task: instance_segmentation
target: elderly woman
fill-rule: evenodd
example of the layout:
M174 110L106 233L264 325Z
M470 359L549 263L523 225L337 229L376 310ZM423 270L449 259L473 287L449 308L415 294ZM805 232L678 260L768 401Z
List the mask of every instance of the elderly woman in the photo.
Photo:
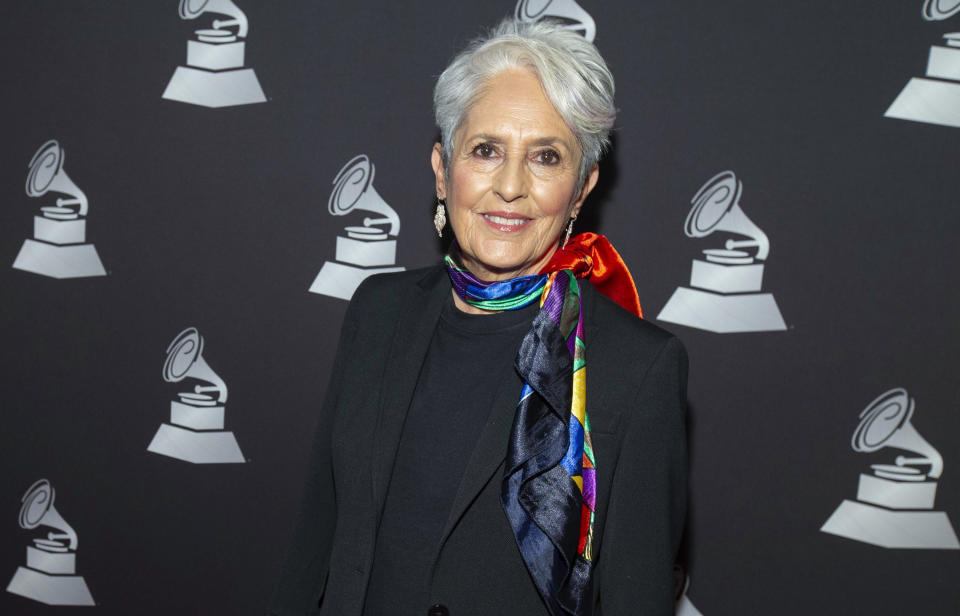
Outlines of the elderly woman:
M273 614L388 615L665 615L673 613L673 566L685 513L685 353L677 339L642 320L635 287L620 257L601 235L571 235L572 224L598 179L598 164L614 119L613 78L596 49L581 37L554 25L505 22L457 56L437 81L434 100L441 141L431 151L438 205L434 222L439 233L452 232L455 239L443 265L370 278L356 292L345 317L293 545L273 607Z

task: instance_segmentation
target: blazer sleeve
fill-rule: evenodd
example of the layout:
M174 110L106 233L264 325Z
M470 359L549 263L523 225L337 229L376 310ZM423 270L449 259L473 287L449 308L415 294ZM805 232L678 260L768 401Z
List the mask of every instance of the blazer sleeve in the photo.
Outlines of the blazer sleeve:
M611 496L599 561L599 602L603 616L643 614L647 616L673 616L675 609L673 567L684 527L687 495L687 453L685 423L686 403L687 355L679 340L671 337L663 346L643 378L632 409L627 412L619 457L612 481Z
M319 613L318 602L323 595L336 520L336 498L333 475L331 434L343 376L357 328L358 301L353 301L349 306L342 326L332 372L312 447L302 500L291 544L288 550L280 581L274 593L268 613L277 616L300 616Z

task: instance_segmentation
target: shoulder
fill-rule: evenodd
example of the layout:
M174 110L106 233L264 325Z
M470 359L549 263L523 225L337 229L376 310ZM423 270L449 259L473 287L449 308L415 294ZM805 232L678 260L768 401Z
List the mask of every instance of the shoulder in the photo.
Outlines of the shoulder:
M582 286L587 327L585 343L589 376L598 387L595 391L598 406L598 426L602 408L617 414L625 410L632 416L631 409L639 406L646 409L644 415L652 417L662 412L673 413L673 408L682 407L685 394L688 366L686 351L678 338L669 332L646 320L637 317L594 289L590 283ZM607 421L616 422L611 416Z
M427 267L382 274L376 274L365 279L359 286L354 294L354 301L368 301L375 298L394 297L411 289L430 285L434 283L434 278L443 273L443 267L439 265L432 265Z
M647 359L657 355L670 346L682 351L683 345L676 336L645 319L638 318L595 289L590 283L581 284L586 309L590 312L586 315L588 327L592 326L597 336L597 343L604 345L608 353L625 354L636 359Z
M442 266L433 265L426 267L390 273L373 275L362 282L354 293L350 303L350 310L354 312L384 312L397 311L410 308L409 303L412 297L416 297L418 291L427 291L446 280L446 276Z
M443 270L435 266L392 273L373 275L363 281L353 294L342 321L337 361L359 361L368 363L375 350L386 353L398 327L412 311L418 313L425 311L442 295L446 275Z

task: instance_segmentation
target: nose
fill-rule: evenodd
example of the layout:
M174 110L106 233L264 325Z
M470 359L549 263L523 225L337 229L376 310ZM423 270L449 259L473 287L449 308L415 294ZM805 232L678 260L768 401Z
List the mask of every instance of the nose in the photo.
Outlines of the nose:
M493 186L494 192L505 202L511 202L526 196L528 187L527 170L523 158L518 156L508 156L504 162L497 171Z

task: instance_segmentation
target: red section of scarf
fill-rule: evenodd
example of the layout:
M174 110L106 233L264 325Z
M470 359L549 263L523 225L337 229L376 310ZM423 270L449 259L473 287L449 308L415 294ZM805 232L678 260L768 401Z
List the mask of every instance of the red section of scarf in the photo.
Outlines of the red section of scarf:
M544 274L567 269L572 270L576 278L586 278L602 293L630 312L642 318L642 310L635 284L625 262L605 236L589 232L585 232L570 238L565 247L558 249L551 259L540 273Z

